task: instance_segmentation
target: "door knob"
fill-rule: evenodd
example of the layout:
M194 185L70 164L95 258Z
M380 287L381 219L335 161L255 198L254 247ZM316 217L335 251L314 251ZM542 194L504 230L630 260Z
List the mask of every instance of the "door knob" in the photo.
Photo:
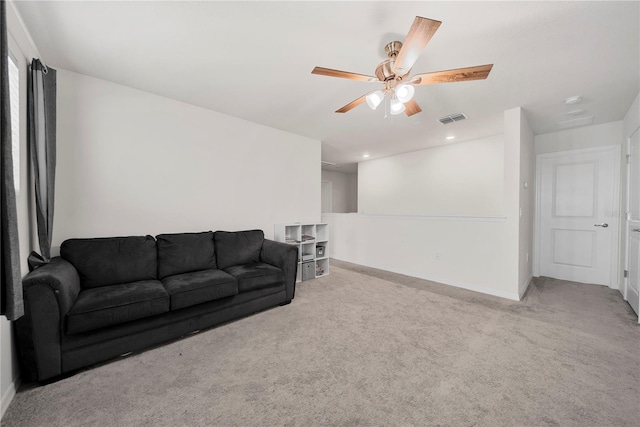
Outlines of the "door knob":
M594 226L599 227L607 228L609 225L607 223L603 223L601 224L594 224Z
M638 229L632 229L633 232L640 232L640 228L636 228Z

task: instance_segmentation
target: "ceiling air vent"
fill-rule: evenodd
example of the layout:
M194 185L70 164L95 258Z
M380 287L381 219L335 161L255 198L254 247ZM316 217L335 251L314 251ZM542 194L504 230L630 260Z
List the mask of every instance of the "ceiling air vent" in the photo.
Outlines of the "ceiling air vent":
M337 166L337 164L332 162L326 161L321 161L322 166Z
M585 116L587 117L583 117L569 120L560 122L557 123L558 129L565 129L580 126L588 125L593 123L594 116Z
M458 121L464 120L468 118L467 117L464 113L457 113L447 116L443 117L438 120L443 125L452 123Z

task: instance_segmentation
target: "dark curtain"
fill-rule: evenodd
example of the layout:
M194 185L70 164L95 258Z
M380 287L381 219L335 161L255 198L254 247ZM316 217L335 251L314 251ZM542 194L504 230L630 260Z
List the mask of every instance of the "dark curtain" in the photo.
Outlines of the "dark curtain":
M2 175L0 203L1 216L0 239L1 278L0 289L0 314L4 314L10 320L16 320L24 314L23 296L20 267L16 201L13 172L12 135L9 80L6 11L6 1L0 0L0 48L1 110L1 150L0 173Z
M32 161L35 185L37 230L38 240L41 253L32 252L29 257L29 266L31 270L49 262L51 256L50 252L52 240L54 205L55 173L56 161L56 70L47 67L38 60L33 59L30 69L27 97L28 111L28 138Z

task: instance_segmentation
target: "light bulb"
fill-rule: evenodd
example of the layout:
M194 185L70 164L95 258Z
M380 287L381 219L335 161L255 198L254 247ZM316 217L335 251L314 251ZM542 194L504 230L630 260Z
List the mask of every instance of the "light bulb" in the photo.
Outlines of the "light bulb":
M409 101L413 98L415 90L413 85L407 84L401 84L396 87L395 91L397 99L401 102L405 103Z
M366 97L366 101L370 108L374 110L380 105L384 98L384 94L379 90L376 91L371 93L369 93Z
M393 115L397 115L403 113L405 110L405 106L402 102L395 98L392 98L390 102L390 113Z

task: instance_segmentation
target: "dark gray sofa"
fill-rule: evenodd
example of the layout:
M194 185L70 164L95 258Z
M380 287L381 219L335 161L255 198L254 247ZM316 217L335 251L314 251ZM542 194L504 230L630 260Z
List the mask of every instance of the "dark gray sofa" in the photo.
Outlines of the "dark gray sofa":
M61 246L61 256L53 258L50 263L31 272L24 279L25 316L15 322L24 378L41 381L128 353L136 351L275 306L289 303L294 297L298 253L294 246L265 239L261 229L237 232L213 232L170 234L125 237L66 240Z

